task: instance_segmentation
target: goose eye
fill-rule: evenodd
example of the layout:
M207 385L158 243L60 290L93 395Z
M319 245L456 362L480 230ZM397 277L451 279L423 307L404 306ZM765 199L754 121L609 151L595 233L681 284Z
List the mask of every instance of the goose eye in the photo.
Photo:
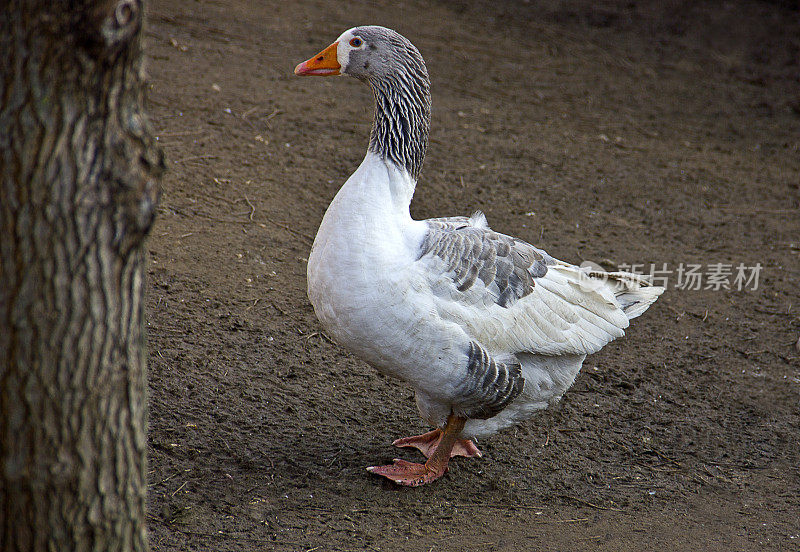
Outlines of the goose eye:
M359 38L354 38L350 40L349 44L354 47L360 47L363 43L363 41Z

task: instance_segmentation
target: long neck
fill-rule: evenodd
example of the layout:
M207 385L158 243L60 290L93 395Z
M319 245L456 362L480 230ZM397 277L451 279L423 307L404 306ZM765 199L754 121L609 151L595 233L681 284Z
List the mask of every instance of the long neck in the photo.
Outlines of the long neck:
M380 78L368 79L374 94L376 103L375 116L370 138L369 150L407 170L415 182L419 177L427 147L430 122L430 88L427 73L423 66L421 70L400 72Z

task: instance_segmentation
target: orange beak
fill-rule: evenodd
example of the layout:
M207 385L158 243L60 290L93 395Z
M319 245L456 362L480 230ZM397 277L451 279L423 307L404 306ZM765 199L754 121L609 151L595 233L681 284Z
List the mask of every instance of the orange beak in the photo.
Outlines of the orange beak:
M337 50L338 42L335 42L315 56L297 65L294 71L296 75L303 76L326 76L341 75L340 71L341 67L338 61L337 54Z

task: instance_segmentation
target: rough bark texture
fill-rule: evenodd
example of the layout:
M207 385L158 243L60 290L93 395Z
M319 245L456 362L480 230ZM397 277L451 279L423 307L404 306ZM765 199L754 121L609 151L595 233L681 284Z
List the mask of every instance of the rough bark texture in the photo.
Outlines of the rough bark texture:
M11 1L0 10L0 319L0 550L145 550L146 397L143 284L145 252L143 244L154 217L163 162L142 112L143 79L140 42L142 1L73 2Z

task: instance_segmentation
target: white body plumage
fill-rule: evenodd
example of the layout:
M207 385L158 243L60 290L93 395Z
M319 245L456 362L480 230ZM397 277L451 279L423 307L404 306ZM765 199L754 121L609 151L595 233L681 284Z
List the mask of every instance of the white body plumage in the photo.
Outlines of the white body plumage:
M465 292L457 291L441 257L420 255L422 243L429 231L428 223L411 219L408 208L416 184L406 171L370 152L334 198L321 222L308 262L308 294L319 320L334 339L384 373L406 380L417 389L417 403L423 417L434 425L443 426L466 372L468 343L475 340L500 362L512 359L520 364L525 382L523 393L492 419L469 419L463 434L468 437L486 435L513 424L558 400L573 382L586 355L623 334L629 320L615 296L620 286L650 303L663 291L634 278L629 285L613 278L606 282L588 277L580 268L553 260L546 274L537 280L532 292L507 308L495 304L493 292L479 280ZM486 221L475 216L470 224L483 225Z

